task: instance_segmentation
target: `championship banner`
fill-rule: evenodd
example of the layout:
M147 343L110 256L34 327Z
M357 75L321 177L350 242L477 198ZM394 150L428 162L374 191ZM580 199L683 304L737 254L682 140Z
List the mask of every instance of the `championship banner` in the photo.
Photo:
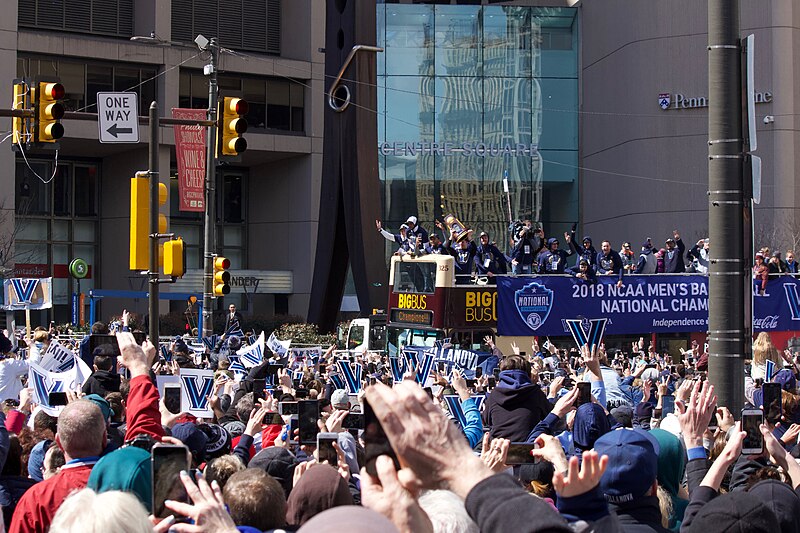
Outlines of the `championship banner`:
M263 362L265 346L264 333L263 330L256 343L240 349L237 353L243 366L246 368L251 368L259 365Z
M346 388L349 394L358 394L362 389L362 384L363 366L359 363L353 363L349 361L339 360L337 364L345 382Z
M581 316L589 319L608 318L605 334L641 334L675 332L704 332L708 330L708 278L703 275L682 275L660 274L649 276L625 275L622 287L616 287L617 277L601 275L593 285L568 276L545 276L529 278L498 277L497 282L498 334L516 336L558 336L572 333L566 320ZM769 281L764 295L753 297L753 331L791 331L800 329L800 280L792 276L784 275Z
M206 170L206 127L197 125L174 125L174 133L178 174L179 211L204 212L204 189ZM172 118L199 120L206 120L206 109L192 109L172 108Z
M597 347L601 344L607 321L607 319L604 318L600 319L593 319L589 320L583 319L567 319L566 321L572 335L579 349L588 346L590 350Z
M30 309L35 310L48 309L52 307L52 277L46 278L12 278L4 280L4 304L3 309L9 311Z
M266 345L274 354L281 358L286 358L291 341L292 340L282 341L278 340L274 332L273 332L267 340Z
M203 418L209 418L213 417L213 410L209 407L208 402L209 397L214 391L214 371L210 370L181 368L180 373L181 395L181 411Z

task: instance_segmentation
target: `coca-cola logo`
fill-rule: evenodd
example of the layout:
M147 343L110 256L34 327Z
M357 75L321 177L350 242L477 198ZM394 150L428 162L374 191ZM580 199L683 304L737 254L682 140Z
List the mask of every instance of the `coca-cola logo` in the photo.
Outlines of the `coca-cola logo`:
M779 316L766 316L762 318L755 318L753 322L754 329L766 330L777 329Z

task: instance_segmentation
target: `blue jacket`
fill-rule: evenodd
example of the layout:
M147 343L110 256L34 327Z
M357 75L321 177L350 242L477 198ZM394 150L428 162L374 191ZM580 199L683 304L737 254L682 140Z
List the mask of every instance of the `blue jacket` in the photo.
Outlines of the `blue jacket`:
M484 247L483 244L478 245L475 257L476 270L478 274L485 275L490 272L493 274L507 274L507 263L505 257L495 245L490 243Z
M560 249L554 251L548 250L543 251L539 256L538 263L538 271L542 274L562 274L566 272L566 266L567 258L573 254Z
M483 434L483 426L480 413L474 399L469 398L461 402L462 409L464 413L466 421L466 425L462 429L472 449L482 440Z
M573 252L577 254L578 258L575 265L578 266L582 258L587 260L590 265L594 265L596 261L596 257L598 253L592 244L592 240L590 236L586 235L581 242L579 247L577 242L576 244L575 233L572 231L569 246ZM583 241L589 241L590 247L586 249L583 245Z
M451 244L449 248L451 253L455 259L455 275L466 276L471 275L475 256L477 253L477 248L474 242L470 241L466 249L461 248L460 244L455 245Z
M618 279L621 281L624 273L623 263L619 253L611 249L608 255L600 254L597 255L596 263L597 273L600 275L606 275L612 273L618 274Z

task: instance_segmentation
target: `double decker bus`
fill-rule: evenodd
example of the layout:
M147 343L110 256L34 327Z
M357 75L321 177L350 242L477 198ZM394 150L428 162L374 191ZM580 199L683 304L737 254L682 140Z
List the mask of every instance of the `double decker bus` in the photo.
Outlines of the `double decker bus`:
M447 338L456 346L474 350L482 349L484 336L494 336L497 322L496 300L498 295L494 286L466 285L456 285L454 258L450 256L433 254L418 257L392 256L389 277L390 292L385 321L377 317L356 319L351 322L348 332L348 348L352 349L360 347L374 351L386 351L393 358L403 346L433 346L436 341Z

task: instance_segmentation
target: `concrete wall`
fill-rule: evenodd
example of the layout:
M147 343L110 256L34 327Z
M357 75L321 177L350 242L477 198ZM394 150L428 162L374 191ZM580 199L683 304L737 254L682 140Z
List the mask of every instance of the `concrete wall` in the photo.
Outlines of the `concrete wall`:
M610 238L615 246L628 239L637 247L649 235L659 247L675 228L681 231L688 246L707 234L707 109L670 109L663 112L656 101L660 92L679 93L693 97L708 96L707 3L682 0L671 2L637 2L614 0L603 2L583 2L581 10L582 26L581 112L582 220L584 231L596 238ZM758 154L763 158L763 200L756 213L756 224L771 225L773 218L782 222L794 218L798 199L793 180L798 168L795 154L799 143L797 117L777 115L793 113L797 75L795 66L800 13L790 0L782 0L769 3L742 2L742 35L756 34L756 90L773 92L775 102L757 105ZM776 115L775 123L766 125L761 121L765 115Z

